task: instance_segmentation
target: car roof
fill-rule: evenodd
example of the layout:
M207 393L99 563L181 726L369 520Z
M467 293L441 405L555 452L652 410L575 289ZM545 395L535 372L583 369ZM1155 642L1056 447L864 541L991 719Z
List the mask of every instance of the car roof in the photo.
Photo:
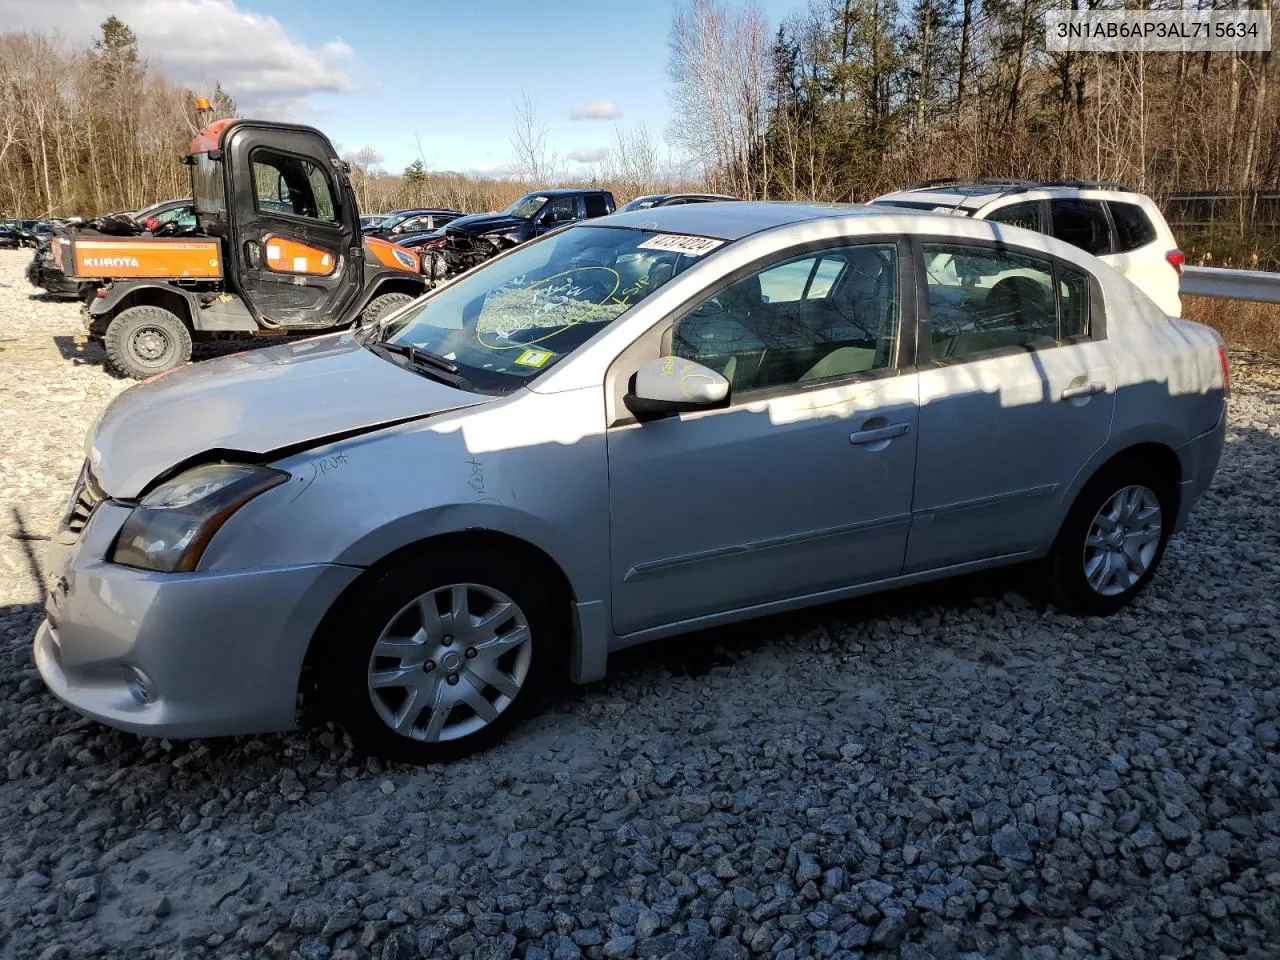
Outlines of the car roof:
M531 196L535 195L544 196L554 196L571 194L603 193L608 192L603 188L556 188L530 191L524 196Z
M407 208L393 211L389 214L381 215L388 218L392 216L420 214L450 213L448 214L461 213L458 210L446 208Z
M912 187L875 198L872 204L917 203L934 207L953 208L968 212L980 209L995 200L1005 197L1015 197L1036 200L1048 197L1076 197L1083 196L1120 199L1142 195L1117 184L1062 183L1050 182L1012 182L983 182Z
M594 220L589 223L704 236L730 241L769 229L807 221L845 217L876 217L913 215L912 211L896 209L890 215L885 208L867 205L756 201L739 201L725 204L710 203L651 207L646 209L615 214Z

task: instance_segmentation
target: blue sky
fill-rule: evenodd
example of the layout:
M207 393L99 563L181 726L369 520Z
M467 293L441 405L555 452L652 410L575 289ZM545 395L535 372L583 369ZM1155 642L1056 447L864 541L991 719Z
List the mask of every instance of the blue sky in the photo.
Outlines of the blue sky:
M573 152L607 148L616 125L629 129L641 121L661 136L669 116L666 88L667 43L676 0L572 2L566 0L97 0L0 0L0 29L44 31L81 50L94 39L104 18L115 14L135 31L143 57L176 81L204 93L217 81L235 98L244 115L311 123L348 151L371 145L383 155L386 169L397 173L420 154L431 170L496 171L510 163L514 104L526 90L535 101L553 147L563 161ZM757 0L757 6L773 26L808 0ZM612 103L621 116L602 120L570 120L570 111L601 100ZM743 0L721 0L731 10Z
M332 0L239 0L242 9L270 15L308 47L339 39L353 50L347 67L356 87L348 92L317 95L315 121L347 150L368 143L384 154L387 169L397 172L418 156L417 134L428 166L433 169L485 170L509 162L513 104L525 89L532 96L560 158L574 151L608 146L615 124L626 127L642 121L661 133L669 115L666 93L667 38L675 5L669 0L648 3L490 0L475 2L407 2ZM569 120L570 111L600 99L611 101L623 115L615 120ZM771 0L760 7L774 25L796 6L795 0Z

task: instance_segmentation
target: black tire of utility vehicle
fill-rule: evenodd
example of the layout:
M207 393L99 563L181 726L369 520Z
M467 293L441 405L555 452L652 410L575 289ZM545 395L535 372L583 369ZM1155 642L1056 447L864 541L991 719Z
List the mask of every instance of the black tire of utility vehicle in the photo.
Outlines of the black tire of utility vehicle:
M523 559L492 546L479 547L465 544L444 549L408 548L356 584L339 602L316 638L318 648L309 656L316 669L320 708L347 732L359 752L406 763L424 764L458 759L496 744L513 728L548 687L565 648L565 617L558 614L550 587ZM498 591L515 603L528 625L531 651L528 670L517 694L497 717L479 730L456 739L430 743L395 732L376 712L368 682L373 650L383 631L410 605L429 592L455 584L469 583Z
M1110 616L1121 609L1146 588L1159 567L1176 518L1176 489L1171 480L1148 462L1138 459L1122 459L1105 466L1084 486L1073 505L1045 562L1046 584L1049 601L1065 612L1080 615ZM1155 552L1148 566L1137 582L1122 592L1105 596L1091 588L1086 575L1084 558L1087 539L1095 518L1106 504L1121 491L1132 486L1142 486L1155 495L1160 507L1160 532Z
M371 300L362 313L360 319L360 325L365 326L370 325L386 314L412 301L413 297L404 293L393 292L380 295Z
M124 309L110 321L102 338L108 366L121 375L137 380L145 379L186 363L190 360L192 351L191 333L181 319L169 310L156 306L144 305Z

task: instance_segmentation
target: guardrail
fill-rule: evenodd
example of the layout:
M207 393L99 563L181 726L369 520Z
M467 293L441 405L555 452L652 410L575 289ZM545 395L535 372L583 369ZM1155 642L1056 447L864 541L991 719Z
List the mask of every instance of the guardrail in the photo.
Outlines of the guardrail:
M1180 286L1180 294L1187 295L1270 303L1280 303L1280 273L1222 268L1187 266L1183 268Z

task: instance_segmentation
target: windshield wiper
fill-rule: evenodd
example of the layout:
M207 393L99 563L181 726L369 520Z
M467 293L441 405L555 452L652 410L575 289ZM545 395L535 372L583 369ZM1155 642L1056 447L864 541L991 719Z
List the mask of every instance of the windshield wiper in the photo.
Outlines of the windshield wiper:
M459 374L459 368L457 364L445 358L412 344L396 343L384 340L377 340L368 345L373 349L405 357L416 371L439 380L458 389L469 389L470 385L466 378Z

